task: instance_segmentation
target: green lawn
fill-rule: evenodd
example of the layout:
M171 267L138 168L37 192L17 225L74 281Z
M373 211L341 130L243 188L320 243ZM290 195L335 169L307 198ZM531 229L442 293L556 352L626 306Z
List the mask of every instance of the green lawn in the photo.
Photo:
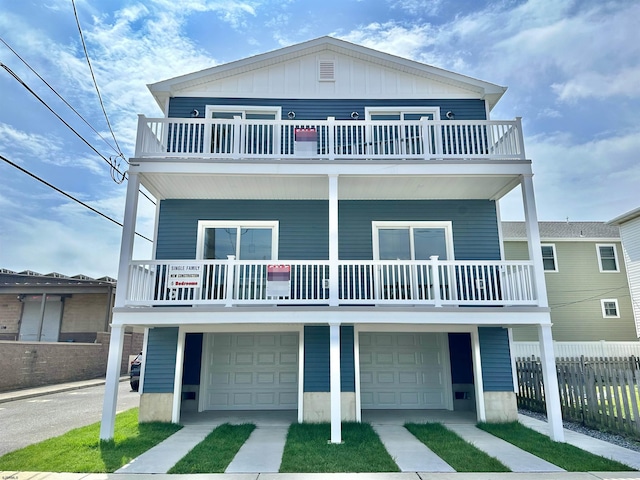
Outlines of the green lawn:
M508 468L496 459L483 452L440 424L436 423L421 424L409 423L404 427L458 472L511 472Z
M633 471L633 469L621 463L592 454L566 443L554 442L547 436L530 429L517 422L496 424L480 423L477 427L488 432L516 446L564 469L571 472L602 471Z
M317 472L321 473L334 472L395 472L399 471L397 466L370 425L365 423L346 422L342 423L342 444L330 444L330 423L312 424L293 424L289 429L281 465L280 472Z
M210 473L223 473L238 451L242 446L256 427L252 424L245 424L237 425L223 424L217 428L195 447L173 467L167 472L173 474Z
M10 453L0 457L0 471L39 471L58 472L103 473L113 472L183 427L176 424L155 422L138 424L138 409L134 408L116 415L114 437L113 441L103 442L99 440L100 422L72 430L63 435L49 439Z

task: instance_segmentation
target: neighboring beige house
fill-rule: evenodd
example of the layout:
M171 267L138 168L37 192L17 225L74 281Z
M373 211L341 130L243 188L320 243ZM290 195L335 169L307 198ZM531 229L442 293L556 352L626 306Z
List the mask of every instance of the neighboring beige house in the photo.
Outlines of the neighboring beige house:
M58 342L73 342L92 343L96 341L97 332L108 332L116 285L115 279L108 277L93 279L83 275L69 277L56 273L44 275L31 271L25 271L18 273L7 270L0 270L0 340Z
M618 227L601 222L539 222L541 245L548 299L551 312L553 340L561 342L620 341L626 342L637 341L637 337L627 276ZM529 259L524 222L502 222L505 260L524 260ZM514 341L537 341L537 330L526 327L513 328Z
M626 265L627 275L631 296L636 326L636 330L640 337L640 208L637 208L608 222L608 225L619 226L625 267Z

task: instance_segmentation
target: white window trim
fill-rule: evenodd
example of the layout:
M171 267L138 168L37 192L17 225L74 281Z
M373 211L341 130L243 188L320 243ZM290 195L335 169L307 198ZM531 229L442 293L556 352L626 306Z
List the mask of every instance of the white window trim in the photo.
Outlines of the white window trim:
M197 240L196 259L202 260L204 252L204 237L205 229L210 228L259 228L259 227L272 229L272 245L271 260L278 260L279 221L234 221L224 220L220 221L204 220L199 220L198 225Z
M436 107L428 106L424 107L414 106L409 107L395 106L389 107L388 105L383 107L365 107L365 117L367 121L371 121L371 115L381 113L400 113L401 115L405 113L414 113L418 112L427 113L432 113L434 117L434 120L441 120L440 111L440 107Z
M447 255L447 260L455 260L453 237L452 221L372 221L373 258L379 261L379 239L378 230L386 228L443 228L445 232ZM412 257L416 254L412 247L411 251Z
M598 266L600 273L620 273L620 265L618 257L617 249L616 244L611 243L596 244L596 250L598 262ZM616 265L616 270L604 270L603 268L601 255L600 251L600 247L613 247L614 257Z
M213 112L242 112L242 118L245 119L247 113L275 113L275 120L280 120L282 117L282 107L276 106L264 106L242 105L206 105L205 118L210 119Z
M551 270L544 269L545 273L549 272L550 273L557 273L559 270L557 253L555 244L547 243L542 243L541 246L541 250L543 246L544 247L552 247L553 253L554 264L554 268L555 269ZM543 259L544 261L544 256Z
M620 311L618 301L617 299L601 299L601 304L602 314L603 318L620 318ZM607 315L605 307L605 303L614 303L615 305L616 311L616 315Z

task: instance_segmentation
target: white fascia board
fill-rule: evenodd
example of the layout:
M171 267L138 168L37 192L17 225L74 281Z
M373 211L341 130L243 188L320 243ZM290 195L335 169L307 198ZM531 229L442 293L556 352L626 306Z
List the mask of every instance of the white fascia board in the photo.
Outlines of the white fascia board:
M396 309L381 307L360 307L342 308L338 307L298 308L293 307L268 309L239 307L210 310L203 308L180 307L168 308L117 308L113 311L113 325L133 325L155 327L163 327L187 325L216 325L231 324L235 325L254 324L274 325L279 324L326 324L330 322L337 322L355 324L389 324L390 315L398 319L398 324L428 325L426 324L494 326L551 325L549 309L532 307L492 308L424 308Z
M163 162L141 159L131 159L130 171L142 174L201 174L224 175L301 175L308 176L347 175L370 176L419 175L467 176L490 175L494 176L499 175L507 176L531 174L531 164L530 160L504 161L418 161L414 162L408 161L389 162L379 161L363 161L351 162L325 161L314 163L308 161L294 162L279 161L275 162L247 162L243 161L223 162L213 162L204 160L200 162L167 159Z
M636 218L640 217L640 207L637 208L615 218L605 223L609 225L619 226L623 224L633 220Z
M558 237L560 238L552 237L541 237L541 241L544 243L577 242L584 243L616 243L620 244L622 240L618 237L614 238L592 237L588 238L580 237ZM528 238L520 237L515 238L505 238L504 241L507 242L526 242Z

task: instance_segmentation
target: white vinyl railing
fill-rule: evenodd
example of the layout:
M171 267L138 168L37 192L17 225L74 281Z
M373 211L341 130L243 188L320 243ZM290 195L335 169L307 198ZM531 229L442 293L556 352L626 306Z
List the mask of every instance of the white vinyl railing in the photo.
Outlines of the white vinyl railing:
M326 120L303 121L291 120L246 120L239 117L232 119L165 118L147 118L141 114L139 118L135 157L173 158L180 157L246 159L259 158L263 159L298 158L323 159L422 159L426 160L445 159L525 159L524 145L520 118L510 121L469 121L445 120L384 121L336 120L330 117Z
M328 305L331 299L330 262L325 261L243 261L231 257L226 260L209 260L135 261L130 264L126 306L171 305L209 305L232 306L254 304L291 305ZM461 305L494 306L538 305L532 262L496 261L441 261L433 257L425 261L339 261L337 267L338 278L336 300L338 305L411 305L452 306Z

